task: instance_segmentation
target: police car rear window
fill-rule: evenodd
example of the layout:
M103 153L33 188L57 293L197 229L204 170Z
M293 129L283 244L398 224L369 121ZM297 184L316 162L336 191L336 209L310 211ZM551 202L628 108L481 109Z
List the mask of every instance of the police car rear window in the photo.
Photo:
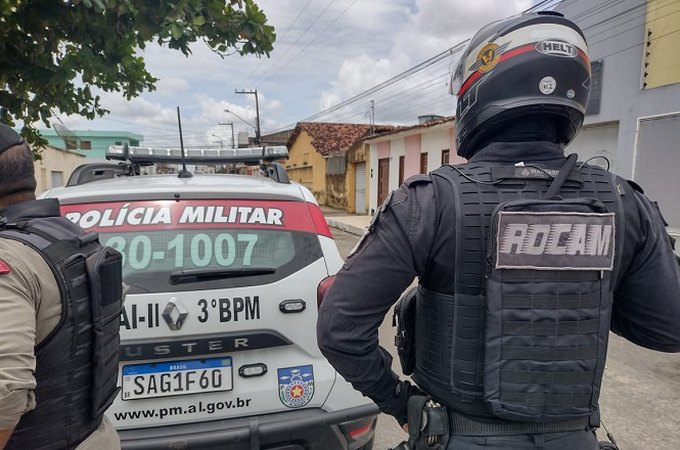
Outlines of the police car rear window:
M124 255L123 274L131 293L150 292L167 292L234 287L270 283L290 275L322 257L322 253L313 221L306 203L289 201L200 200L113 202L75 205L62 205L62 214L88 231L98 231L102 243L112 246Z

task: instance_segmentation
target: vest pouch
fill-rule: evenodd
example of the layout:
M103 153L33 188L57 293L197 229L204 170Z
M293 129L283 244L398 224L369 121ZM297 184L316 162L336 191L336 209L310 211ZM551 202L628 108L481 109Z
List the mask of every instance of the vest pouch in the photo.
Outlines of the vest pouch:
M610 286L616 239L614 214L609 212L600 201L589 197L564 200L520 200L502 203L494 210L490 229L487 263L484 387L484 399L494 416L504 419L523 422L548 422L583 418L596 413L606 353L612 297Z
M482 393L481 389L484 361L484 344L478 337L484 334L485 326L485 298L481 295L476 295L457 293L454 296L453 319L453 343L451 347L451 389L461 396L462 403L471 403L481 399Z
M394 310L394 318L397 328L395 338L395 342L403 374L409 376L414 373L415 365L415 340L416 332L415 328L416 316L416 303L417 287L413 287L404 292L396 304Z
M86 258L86 266L90 284L93 325L93 377L91 403L91 413L93 418L100 417L111 404L120 389L117 385L117 376L119 359L120 345L119 331L122 302L122 255L111 247L100 247Z

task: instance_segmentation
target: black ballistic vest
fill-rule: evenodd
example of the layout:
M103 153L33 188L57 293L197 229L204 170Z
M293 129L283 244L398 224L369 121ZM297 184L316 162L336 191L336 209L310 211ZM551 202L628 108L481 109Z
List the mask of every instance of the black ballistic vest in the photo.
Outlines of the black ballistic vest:
M36 408L23 415L5 449L25 450L30 449L54 450L74 448L99 427L105 410L109 407L118 391L116 384L118 367L119 343L119 325L122 303L121 254L110 248L101 246L96 233L86 233L67 219L60 217L46 217L23 220L10 217L13 222L0 227L0 236L20 241L37 250L44 258L53 272L59 286L62 303L61 319L51 334L35 348L36 364Z
M445 166L432 173L439 211L437 232L426 278L421 280L416 305L416 361L414 377L419 386L453 410L487 420L549 424L553 422L575 423L577 428L597 415L597 405L606 352L614 281L623 245L623 210L615 176L599 168L586 165L569 173L559 193L563 200L550 202L544 199L557 170L530 167L492 166L487 163L470 163L455 167ZM557 266L533 268L537 258ZM538 225L524 225L526 216L543 222ZM545 432L560 430L546 426Z

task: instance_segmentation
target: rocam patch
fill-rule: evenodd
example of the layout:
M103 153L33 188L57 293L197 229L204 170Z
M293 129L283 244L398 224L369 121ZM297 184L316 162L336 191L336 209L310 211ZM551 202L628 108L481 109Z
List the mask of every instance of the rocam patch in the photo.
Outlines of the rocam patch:
M612 271L614 259L615 226L613 213L514 212L500 211L498 217L496 244L496 269L561 270L591 270Z
M292 408L298 408L304 406L310 402L314 393L314 378L312 365L278 368L279 392L279 396L282 403L286 406Z

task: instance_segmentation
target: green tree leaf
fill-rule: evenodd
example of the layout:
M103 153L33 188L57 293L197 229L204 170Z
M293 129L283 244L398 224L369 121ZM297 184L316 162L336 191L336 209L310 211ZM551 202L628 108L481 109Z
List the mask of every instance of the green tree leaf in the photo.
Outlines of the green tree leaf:
M158 79L149 73L139 51L154 42L189 55L191 44L202 41L223 57L235 52L243 55L270 56L276 36L274 28L267 23L267 17L253 0L180 0L168 1L148 0L79 0L47 2L36 0L0 0L0 116L0 120L13 126L17 120L25 123L20 133L34 148L37 158L46 141L38 132L36 122L40 122L49 127L52 114L78 114L91 120L108 113L99 96L93 95L93 87L108 92L120 92L127 100L154 89Z

